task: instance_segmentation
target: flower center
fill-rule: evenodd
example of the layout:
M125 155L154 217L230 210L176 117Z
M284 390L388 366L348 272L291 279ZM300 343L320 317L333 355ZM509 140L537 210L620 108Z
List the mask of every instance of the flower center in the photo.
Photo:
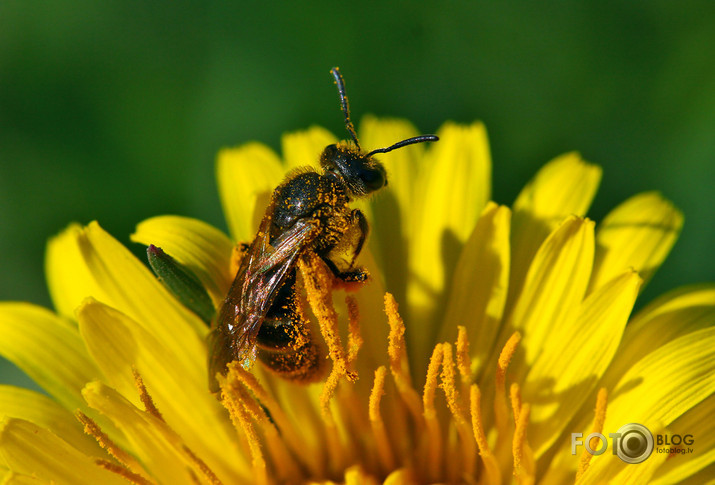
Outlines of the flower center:
M308 301L317 319L333 365L316 401L309 399L318 409L318 419L309 412L295 410L298 398L291 392L291 400L279 403L258 381L256 377L237 365L231 365L229 373L222 385L223 401L241 435L245 436L257 477L265 477L268 461L279 477L294 479L296 471L306 479L342 479L346 469L369 476L384 478L394 473L430 481L460 481L462 477L483 474L488 483L499 483L502 476L511 471L520 483L532 483L534 478L534 459L525 434L529 420L529 404L522 404L519 386L513 383L508 398L506 392L506 374L509 363L521 339L517 332L507 341L499 357L495 375L494 422L490 427L483 420L480 388L472 382L471 361L466 329L460 326L456 344L440 343L435 346L428 364L426 379L421 394L413 384L408 362L405 340L405 327L393 295L385 294L384 304L390 330L388 338L388 365L377 367L369 394L352 384L358 379L354 368L361 341L357 301L348 295L348 341L345 349L338 334L338 317L332 302L333 287L330 274L319 265L307 263L301 265ZM301 439L307 433L324 439L312 447ZM442 390L444 401L437 399L438 389ZM315 395L310 388L302 388L306 394ZM513 422L509 417L509 403L513 412ZM489 430L494 430L490 445Z
M260 382L261 371L252 374L237 362L229 363L227 376L219 378L222 401L237 431L237 438L250 459L255 483L290 482L326 479L359 483L392 478L399 482L461 482L465 480L499 483L511 473L519 484L533 484L536 476L535 458L527 437L531 409L529 403L523 403L519 383L511 383L507 394L507 371L522 337L517 331L505 342L496 363L493 380L484 386L490 388L493 382L493 414L484 413L482 389L474 382L466 328L460 326L455 344L445 342L434 345L421 394L413 383L408 361L404 324L393 296L387 292L383 300L388 325L387 364L376 367L371 387L357 381L357 357L363 344L357 300L351 295L346 296L348 323L347 342L344 347L338 329L338 314L333 305L334 281L329 269L315 260L299 264L309 304L318 321L318 327L327 348L322 354L330 358L332 369L322 383L307 385L299 380L268 380L267 386ZM116 461L100 460L98 465L121 475L132 483L151 483L150 476L138 461L111 441L92 419L81 413L77 416L85 428ZM140 376L135 371L135 379L146 420L163 435L173 435L145 387ZM182 459L202 482L219 483L218 478L199 456L182 444ZM605 419L607 396L603 388L598 395L593 433L601 433ZM589 466L591 454L585 452L580 458L576 479L581 477Z

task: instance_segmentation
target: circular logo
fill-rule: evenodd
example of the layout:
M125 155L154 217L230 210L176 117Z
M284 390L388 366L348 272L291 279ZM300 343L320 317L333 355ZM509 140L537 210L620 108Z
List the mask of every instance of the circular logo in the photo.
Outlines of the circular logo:
M641 463L647 459L651 454L654 448L654 441L653 436L649 429L642 425L637 423L630 423L621 427L617 433L621 435L616 446L616 455L623 461L630 464L636 464Z

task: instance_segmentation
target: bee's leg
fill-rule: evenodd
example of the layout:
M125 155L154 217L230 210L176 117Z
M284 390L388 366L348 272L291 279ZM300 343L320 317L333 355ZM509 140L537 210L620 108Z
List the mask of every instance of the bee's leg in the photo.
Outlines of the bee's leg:
M353 227L357 228L357 232L359 236L355 242L351 264L354 264L355 260L361 251L369 231L369 225L363 213L358 208L351 211L351 218L353 223Z
M345 283L360 283L368 280L369 274L365 268L358 267L352 270L337 273L333 271L334 275L340 280Z
M369 275L365 269L354 265L356 259L363 247L369 230L369 226L367 220L361 211L354 209L349 216L349 225L341 240L323 259L337 278L345 283L360 283L366 281Z

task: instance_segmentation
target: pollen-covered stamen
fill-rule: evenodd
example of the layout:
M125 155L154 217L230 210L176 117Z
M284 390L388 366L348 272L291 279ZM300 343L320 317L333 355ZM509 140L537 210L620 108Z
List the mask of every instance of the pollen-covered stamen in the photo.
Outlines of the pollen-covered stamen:
M518 420L522 405L521 395L520 391L520 387L518 383L512 383L510 387L510 398L512 406L513 416L515 424Z
M140 399L144 406L146 411L150 414L154 416L161 421L165 421L161 413L156 406L146 388L142 378L136 368L132 367L133 377L134 375L135 384L138 390Z
M461 471L457 476L469 475L473 475L475 462L475 442L473 439L464 404L461 399L456 387L456 378L453 358L452 353L452 346L447 343L443 343L443 358L441 378L442 385L441 386L445 394L448 407L455 421L459 438L462 444L461 449L462 458Z
M237 393L246 410L258 425L263 433L267 450L274 468L278 477L286 481L293 477L300 476L300 471L298 466L293 457L289 452L275 425L268 417L265 410L260 405L249 393L248 389L237 379L231 376L228 381L232 387Z
M456 357L457 367L459 371L462 384L462 393L466 396L469 392L469 388L472 382L471 363L471 358L469 354L469 342L466 328L463 326L458 326L458 336L456 346Z
M107 434L103 432L97 423L88 416L78 410L75 415L80 422L84 427L84 432L95 439L100 446L107 451L108 454L113 457L126 468L148 480L149 474L135 458L117 445L111 440Z
M282 439L289 447L293 453L310 471L314 475L320 475L320 460L316 460L317 453L301 438L283 409L274 398L258 381L255 375L245 369L239 364L235 362L228 365L230 377L232 374L237 379L252 393L255 398L269 413L272 421L276 424Z
M591 433L602 433L606 417L606 413L608 398L608 391L604 388L600 388L597 397L593 427ZM578 481L588 468L593 455L585 449L584 450L581 455L577 471L576 480ZM599 444L595 441L599 439L595 436L590 444L591 449L598 449Z
M192 469L200 474L204 478L206 482L215 485L220 485L221 481L205 462L200 458L186 445L182 443L181 449ZM146 413L162 423L166 423L161 413L154 403L153 399L147 390L145 386L142 378L138 371L133 366L132 370L140 399L144 405Z
M495 423L500 436L506 436L508 429L508 412L505 383L506 379L506 372L511 359L515 352L521 337L520 332L516 332L508 339L501 352L498 360L495 378L495 390L494 403Z
M357 374L348 370L346 352L342 345L338 329L338 315L334 307L332 297L332 289L334 277L323 261L316 254L311 252L306 255L299 263L300 270L304 281L309 304L318 320L321 333L328 347L328 351L337 372L352 382L357 379Z
M425 462L427 469L427 475L430 480L437 480L440 475L440 471L442 464L442 453L443 445L439 420L434 406L435 394L438 384L439 370L443 357L443 344L436 344L429 362L422 400L423 408L423 413L427 430L427 454Z
M237 390L236 382L230 375L225 378L220 379L221 393L221 402L228 411L233 425L246 440L252 460L252 464L256 483L261 484L267 483L267 476L266 465L261 448L259 438L252 423L250 414L243 405L241 397Z
M335 364L324 385L320 397L320 405L321 413L325 427L325 435L327 443L327 450L330 456L329 464L336 470L340 470L344 467L346 459L345 450L340 440L340 434L330 407L330 403L334 396L338 385L343 374L341 369L340 371Z
M526 434L530 413L530 404L525 404L521 406L519 415L517 420L512 442L513 464L514 469L513 474L517 481L521 485L530 485L534 483L534 476L533 461L529 455L528 445L526 441Z
M381 399L384 394L384 388L386 372L385 366L380 366L375 372L374 381L369 400L369 418L371 427L375 440L375 444L378 457L381 466L384 472L388 472L395 469L395 459L380 411L380 405Z
M357 299L352 295L347 295L345 299L348 311L348 342L347 346L348 350L347 359L348 365L351 371L358 354L358 353L364 342L360 331L359 314L359 309Z
M388 351L390 370L397 389L414 420L419 434L424 424L421 399L416 389L412 386L404 336L405 330L404 323L398 311L398 306L392 294L386 293L384 298L385 310L390 328L388 340Z
M470 390L470 407L473 431L474 435L484 467L484 478L483 483L494 484L501 484L501 472L496 457L488 444L484 428L481 411L481 394L477 385L473 384Z
M518 383L513 383L510 387L510 397L514 418L515 428L518 428L521 419L523 418L521 413L524 408L522 400L520 387ZM521 464L522 469L526 470L527 474L532 475L534 474L535 466L533 456L533 452L525 438L520 444L521 450L519 459ZM528 426L528 414L527 417L527 422L523 425ZM526 429L524 428L524 434Z
M133 485L155 485L156 482L136 473L134 473L120 465L104 459L98 459L94 461L98 466L107 470L123 478Z
M182 445L182 450L188 457L195 470L199 472L204 479L205 482L211 485L222 485L221 481L204 461L197 456L192 450L185 445ZM256 482L260 484L264 482Z

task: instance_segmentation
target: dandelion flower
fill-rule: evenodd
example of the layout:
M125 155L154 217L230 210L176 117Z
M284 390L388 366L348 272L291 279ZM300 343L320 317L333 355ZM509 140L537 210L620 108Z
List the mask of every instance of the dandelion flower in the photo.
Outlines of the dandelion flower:
M381 156L389 172L390 187L360 206L373 227L368 246L359 259L373 275L370 282L350 296L314 283L325 274L307 265L300 266L314 320L331 350L330 373L319 382L308 385L276 377L258 363L249 371L232 363L218 400L207 388L206 316L161 283L150 270L96 223L70 226L48 244L46 270L55 312L24 303L0 304L0 352L35 380L50 396L10 386L0 386L0 473L7 483L389 483L699 483L713 474L715 431L715 286L706 284L675 290L630 316L636 297L671 249L683 224L679 210L657 193L638 194L618 206L599 225L585 217L601 179L601 169L570 152L547 163L521 192L511 208L490 201L491 160L484 126L447 123L437 132L441 140L429 147L416 145ZM162 248L205 292L214 308L223 301L236 269L232 253L237 243L250 241L272 190L292 168L316 161L321 149L336 140L325 129L315 128L283 136L283 161L262 144L253 143L220 152L216 171L231 237L202 222L179 216L155 217L139 224L132 240ZM610 452L595 456L572 446L572 433L611 433L627 423L639 423L662 435L693 436L693 453L656 452L640 465L628 464ZM365 147L380 147L418 134L406 121L364 118L360 140Z

